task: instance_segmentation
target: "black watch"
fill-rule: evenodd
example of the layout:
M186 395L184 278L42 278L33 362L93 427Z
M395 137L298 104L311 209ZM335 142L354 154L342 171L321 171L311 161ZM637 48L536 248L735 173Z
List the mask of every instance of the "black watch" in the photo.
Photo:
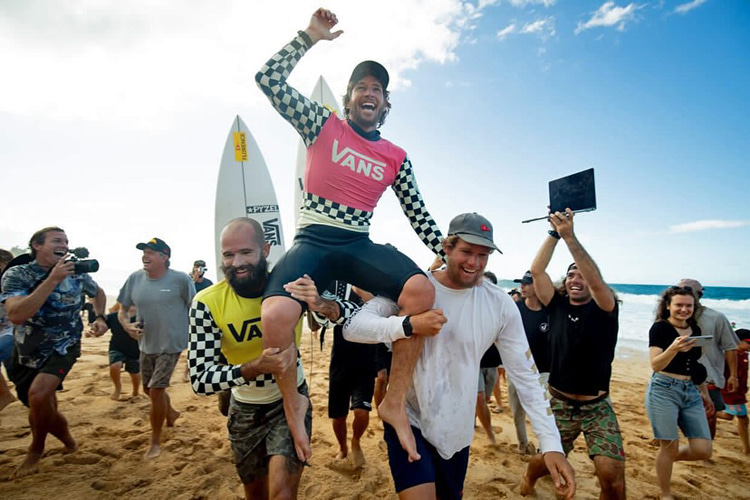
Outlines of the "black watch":
M412 325L410 321L410 317L408 314L404 319L402 324L405 337L411 337L413 333L413 329Z

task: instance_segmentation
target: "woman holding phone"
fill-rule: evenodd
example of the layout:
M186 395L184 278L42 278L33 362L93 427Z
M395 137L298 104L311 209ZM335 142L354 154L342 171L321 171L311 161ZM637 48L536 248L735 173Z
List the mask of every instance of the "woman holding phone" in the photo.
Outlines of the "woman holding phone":
M694 318L696 299L690 287L670 287L662 295L657 308L656 319L649 332L649 349L651 366L654 371L647 387L645 405L655 438L661 444L656 456L656 473L662 499L673 499L670 488L673 463L678 460L702 460L710 458L712 451L711 438L702 399L709 397L705 383L706 370L698 361L702 353L693 337L700 336L700 330ZM688 444L681 446L679 442L678 427L688 440Z

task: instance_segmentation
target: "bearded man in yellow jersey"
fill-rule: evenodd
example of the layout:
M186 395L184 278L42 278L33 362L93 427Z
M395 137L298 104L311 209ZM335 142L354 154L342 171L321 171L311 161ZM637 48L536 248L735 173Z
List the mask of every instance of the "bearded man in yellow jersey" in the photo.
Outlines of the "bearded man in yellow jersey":
M302 322L297 323L295 330L296 341L283 351L277 348L263 349L260 316L262 296L268 276L267 258L270 246L265 240L261 225L251 218L238 218L229 222L221 232L222 270L226 279L196 294L189 311L190 333L188 361L191 384L197 394L207 395L230 389L232 394L228 413L228 430L236 469L244 486L246 498L295 498L304 464L298 460L291 434L284 415L282 399L274 374L282 373L296 362L298 392L307 397L308 391L303 369L297 352ZM353 305L321 299L318 303L310 308L334 321L344 321L354 309ZM305 419L306 433L311 434L312 410L310 406Z

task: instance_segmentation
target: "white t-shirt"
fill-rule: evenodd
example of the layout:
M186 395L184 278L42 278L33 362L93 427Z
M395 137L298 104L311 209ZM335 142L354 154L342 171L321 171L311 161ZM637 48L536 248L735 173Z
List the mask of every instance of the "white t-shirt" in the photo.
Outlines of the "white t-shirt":
M549 397L540 382L539 375L529 348L518 309L510 297L499 288L484 280L472 288L456 290L443 286L429 273L429 278L436 288L435 308L442 309L447 321L438 335L426 338L423 350L415 368L412 383L407 394L407 412L410 421L437 450L444 459L448 459L456 453L470 445L474 432L474 420L480 360L493 341L498 348L509 378L517 390L522 404L528 415L543 452L556 451L562 452L560 437L549 404ZM367 343L388 342L404 338L402 325L403 317L395 317L399 307L391 300L377 296L368 302L345 326L344 335L347 340Z

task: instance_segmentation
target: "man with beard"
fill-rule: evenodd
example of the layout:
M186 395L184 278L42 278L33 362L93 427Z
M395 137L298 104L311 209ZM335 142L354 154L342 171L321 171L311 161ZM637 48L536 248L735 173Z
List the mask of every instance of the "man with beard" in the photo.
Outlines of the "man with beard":
M296 371L296 390L307 400L308 390L302 365L299 360L295 343L289 344L285 349L263 348L260 318L261 300L267 280L267 257L271 246L265 242L262 226L254 219L240 218L230 221L223 229L221 235L222 270L226 278L196 295L189 312L190 336L188 358L192 387L197 394L208 395L231 388L232 394L229 407L228 428L235 466L245 489L246 498L295 498L303 466L296 453L293 439L284 415L282 397L275 375L287 371L290 367ZM354 305L321 299L310 305L310 309L331 319L348 318ZM309 404L304 423L309 438L311 432L312 410ZM294 331L297 343L301 333L301 321L297 321ZM229 364L221 363L222 354Z
M618 302L614 292L603 279L598 267L574 234L573 213L568 207L565 213L557 212L550 214L550 223L552 227L533 261L530 270L536 295L549 314L549 391L552 396L550 403L562 440L563 447L566 454L573 449L576 438L582 433L600 485L600 498L617 499L626 497L625 472L625 454L618 422L609 395L612 362L614 358L619 324L619 311ZM546 270L560 238L564 241L574 261L568 268L561 287L556 290ZM537 455L529 462L520 490L523 495L532 493L536 480L547 473L541 455Z
M141 374L143 386L151 401L150 420L152 430L150 444L144 456L148 460L160 455L160 439L164 422L170 428L181 414L173 408L166 391L180 355L187 346L188 309L195 292L193 283L188 274L170 269L171 248L160 238L153 238L145 243L137 243L136 248L143 251L143 268L131 274L119 292L118 301L121 305L118 315L118 319L124 330L132 337L139 341ZM130 306L136 306L138 323L131 323L129 314Z
M306 274L312 278L321 292L334 280L344 281L374 294L386 296L398 303L401 315L415 314L429 310L434 300L434 289L425 275L414 262L391 246L374 244L369 237L370 220L382 194L389 187L393 189L413 229L428 248L439 254L442 234L426 209L417 185L411 163L404 150L381 137L379 130L390 108L387 70L376 61L363 61L353 69L344 98L344 118L338 117L323 105L306 98L286 83L289 74L305 53L320 41L337 39L343 31L332 31L338 22L334 13L319 8L313 15L307 28L271 57L256 75L256 82L280 115L290 123L302 138L307 148L303 198L294 245L276 264L265 293L262 310L264 346L284 348L293 341L293 328L307 305L292 298L283 285ZM378 410L379 416L394 427L402 445L409 453L409 460L420 459L404 408L405 392L422 345L419 339L406 339L393 344L393 360L388 391ZM294 371L279 378L286 413L299 458L304 461L310 457L311 449L302 424L309 401L295 392Z

